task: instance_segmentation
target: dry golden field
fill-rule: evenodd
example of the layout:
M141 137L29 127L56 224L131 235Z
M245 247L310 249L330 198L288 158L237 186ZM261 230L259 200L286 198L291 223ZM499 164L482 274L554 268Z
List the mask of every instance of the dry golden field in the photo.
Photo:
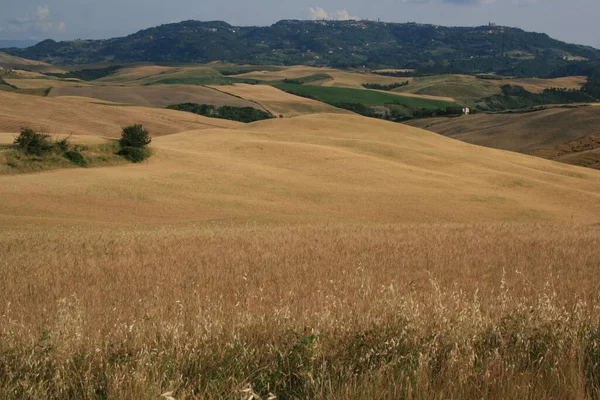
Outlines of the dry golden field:
M0 146L23 120L33 125L53 124L56 134L76 129L80 135L115 137L123 124L141 122L154 133L152 158L142 164L58 170L0 178L0 398L39 399L151 399L171 397L177 399L517 399L594 399L600 397L600 172L515 153L471 145L416 128L348 114L321 114L240 124L173 111L95 104L89 99L27 97L1 93Z
M524 152L561 145L568 142L596 134L600 131L600 108L588 106L575 108L571 107L556 107L535 112L525 113L475 114L465 118L433 118L410 121L409 124L474 144L514 151L520 151Z
M20 89L43 89L51 87L54 88L72 88L85 87L92 86L88 83L83 81L54 79L48 78L43 79L37 78L32 79L22 78L16 79L5 79L5 82L16 87Z
M139 106L164 108L170 105L185 103L212 104L219 106L228 105L236 107L248 107L261 108L257 104L247 100L227 94L221 91L203 86L187 85L152 85L150 86L91 86L85 87L57 86L50 93L50 97L69 96L76 96L92 98L117 103L134 104Z
M329 68L321 68L302 66L295 66L285 68L280 71L256 71L234 76L238 78L247 78L268 81L273 81L287 79L297 79L313 75L322 74L330 75L332 79L328 79L311 83L317 85L356 88L363 89L362 85L367 83L384 85L407 81L411 81L413 78L401 78L389 77L370 73L355 71L347 71Z
M23 95L0 91L0 132L17 132L22 126L30 126L37 129L41 129L51 134L61 134L92 135L110 137L118 137L121 127L133 123L143 123L149 127L156 136L195 129L238 126L235 122L223 120L211 119L188 113L182 113L171 110L140 107L125 107L95 99L76 97L46 98Z
M71 221L72 226L50 227L31 224L3 231L0 240L0 285L2 301L0 332L0 395L4 398L158 398L161 393L173 392L173 398L249 399L253 392L265 398L331 399L468 398L592 399L598 395L599 372L598 263L600 256L599 228L557 225L465 224L388 225L256 226L250 224L230 226L98 227Z
M63 70L59 68L49 64L43 62L21 58L4 53L0 51L0 67L3 67L11 69L26 69L38 72L63 72Z
M108 84L131 85L140 85L153 83L163 79L200 78L216 76L221 76L215 66L207 63L206 65L182 67L169 67L150 65L136 65L120 69L115 73L97 80L98 83Z

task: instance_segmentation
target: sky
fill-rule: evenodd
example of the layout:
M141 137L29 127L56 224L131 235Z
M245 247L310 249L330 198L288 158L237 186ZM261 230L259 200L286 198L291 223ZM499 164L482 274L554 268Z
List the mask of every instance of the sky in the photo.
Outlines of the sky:
M600 49L600 38L596 26L600 11L600 0L361 0L124 0L0 0L0 40L42 40L48 38L59 40L108 38L130 34L142 29L166 23L192 19L199 20L222 20L235 25L269 25L281 19L379 19L390 22L409 22L429 23L450 26L475 26L493 22L499 25L517 27L530 31L546 33L555 38L572 43L590 45Z

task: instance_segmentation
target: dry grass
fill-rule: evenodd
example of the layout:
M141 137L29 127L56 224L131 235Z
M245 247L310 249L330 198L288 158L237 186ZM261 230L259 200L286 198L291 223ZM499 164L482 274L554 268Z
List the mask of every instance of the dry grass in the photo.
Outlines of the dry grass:
M5 79L5 83L6 82L20 89L43 89L51 87L56 88L73 88L86 87L91 85L83 81L52 79L50 78L44 79L40 79L36 78L34 79L20 78L17 79Z
M164 79L171 78L200 78L216 76L220 76L219 71L209 64L190 67L189 66L167 67L150 65L136 66L136 65L121 69L115 73L97 80L100 83L107 83L131 85L139 85L151 83Z
M466 398L593 399L600 395L600 278L600 173L515 153L474 146L411 127L352 115L322 114L211 129L189 131L153 138L154 155L147 163L85 170L72 169L0 178L0 398L154 399L169 391L175 399L393 399ZM152 113L143 108L101 106L74 99L41 99L80 108L69 123L82 125L94 112L113 125L125 110L139 110L151 122ZM187 114L177 113L169 123L180 123Z
M211 104L219 106L228 105L239 107L261 107L254 103L208 87L189 85L152 85L150 86L101 86L79 87L57 87L50 92L50 96L54 97L63 96L78 96L98 99L110 102L132 104L149 107L165 107L171 105L185 103Z
M34 225L0 234L0 336L0 398L152 398L171 390L174 398L249 398L251 391L266 399L270 392L278 398L352 399L375 398L467 398L594 399L598 394L599 328L598 306L600 243L598 228L491 224L469 225L436 225L279 227L172 227L118 230L86 227L38 230Z
M545 221L591 223L600 222L600 176L597 171L574 167L528 156L470 145L411 127L352 115L321 114L287 119L276 119L242 126L236 129L208 129L181 133L155 138L152 145L156 152L146 165L87 170L66 170L14 179L7 177L0 178L1 222L7 224L46 215L55 220L119 221L124 224L139 222L174 223L209 220L311 222L418 222ZM25 205L21 198L31 199Z
M56 73L64 72L63 70L52 65L38 61L25 59L0 52L0 67L3 67L13 69L25 69L38 72L58 72Z
M188 113L166 110L138 107L122 107L118 105L98 104L100 100L85 98L70 97L52 98L45 98L29 96L4 92L0 92L0 132L17 132L22 126L31 126L35 128L40 128L49 133L54 134L92 135L110 137L119 137L121 127L134 123L143 123L156 136L194 129L221 127L236 127L237 123L229 121L207 118Z
M385 85L407 81L411 81L413 78L401 78L389 77L370 73L355 71L346 71L328 68L321 68L301 66L293 66L285 68L280 71L256 71L234 76L238 78L245 78L269 81L288 79L297 79L318 74L326 74L330 75L332 79L311 83L311 85L316 85L342 87L356 88L363 89L362 84L368 83Z
M470 143L507 150L526 152L543 148L550 148L600 132L600 109L595 107L569 108L554 107L550 109L534 112L525 113L481 114L472 115L467 118L440 118L417 120L409 122L410 124Z
M349 112L334 107L314 100L289 94L271 86L262 85L235 84L228 86L218 86L214 88L222 92L231 94L240 97L258 104L276 116L282 115L288 117L319 113L333 113L348 114Z

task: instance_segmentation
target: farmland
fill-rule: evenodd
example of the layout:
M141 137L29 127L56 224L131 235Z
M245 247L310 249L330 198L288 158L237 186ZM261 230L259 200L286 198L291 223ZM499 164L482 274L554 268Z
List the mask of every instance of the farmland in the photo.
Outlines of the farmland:
M409 125L362 116L333 105L349 102L376 110L392 106L405 113L454 107L461 101L496 86L466 87L489 81L466 76L418 77L402 88L416 93L365 90L361 83L377 83L371 73L304 67L213 65L126 65L101 78L88 81L10 72L10 82L35 91L57 81L47 96L29 96L8 89L0 93L0 398L45 399L81 398L100 399L279 399L466 398L590 399L600 397L600 296L600 171L541 158L574 157L568 150L594 147L599 107L556 107L528 113L481 113L465 117L420 119ZM68 137L91 153L104 148L107 163L77 169L63 160L41 172L32 167L14 174L5 155L19 151L11 144L23 125L39 129L55 137ZM140 123L150 131L152 157L140 164L118 162L110 148L126 125ZM181 102L258 108L278 117L250 123L241 123L164 108ZM591 160L598 148L578 153L580 165ZM331 79L283 83L327 74ZM452 90L429 92L445 81ZM404 80L382 76L381 85ZM261 84L240 83L239 79L259 80Z

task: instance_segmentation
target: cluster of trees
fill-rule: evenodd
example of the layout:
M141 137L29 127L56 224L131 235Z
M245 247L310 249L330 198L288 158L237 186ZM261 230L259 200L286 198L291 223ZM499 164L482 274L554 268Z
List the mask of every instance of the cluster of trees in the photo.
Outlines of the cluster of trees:
M88 69L77 70L64 73L45 73L45 75L52 76L60 78L71 78L78 79L86 81L90 81L94 80L99 79L112 74L119 70L122 66L114 65L116 66L111 66L102 68Z
M247 123L273 118L275 117L268 112L256 108L250 107L217 106L208 104L183 103L181 104L173 105L166 107L170 109L189 112L208 117L224 119Z
M285 78L282 82L284 83L301 85L314 82L328 80L333 79L331 75L327 74L315 74L309 76L298 78L293 79L289 78Z
M59 139L52 139L50 135L45 133L28 127L25 127L20 130L20 134L14 139L14 147L24 155L30 157L45 157L51 155L60 156L79 166L84 167L88 166L88 158L83 154L81 146L73 145L70 141L70 137ZM152 142L148 131L141 125L130 125L122 129L121 137L118 142L119 149L118 154L133 162L140 162L146 159L150 156L150 151L147 146Z
M563 104L593 102L597 101L600 96L597 97L593 94L600 95L600 92L596 92L600 87L589 82L589 87L585 86L580 90L574 90L558 88L552 88L546 89L541 93L533 93L526 90L522 86L508 85L502 85L502 93L484 99L477 103L477 108L481 110L487 110L491 111L530 108L536 106L552 104Z
M596 99L596 100L600 100L600 70L593 72L588 78L587 82L582 88L582 92Z
M367 83L361 85L367 89L372 89L377 90L390 91L397 88L407 86L409 83L409 81L403 81L405 82L395 83L386 85Z

